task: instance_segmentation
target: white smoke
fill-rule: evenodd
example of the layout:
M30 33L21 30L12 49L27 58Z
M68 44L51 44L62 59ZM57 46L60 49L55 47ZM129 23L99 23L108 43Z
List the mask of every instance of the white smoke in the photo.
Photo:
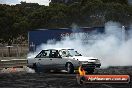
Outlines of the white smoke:
M35 70L30 68L26 66L23 67L26 72L29 73L35 73Z
M96 32L90 33L76 33L67 37L63 38L63 40L58 42L51 41L46 44L43 44L37 48L37 50L34 55L35 55L43 49L61 48L72 48L76 50L82 54L82 55L91 57L96 57L101 60L102 66L102 67L113 66L125 66L132 65L132 52L131 54L132 48L132 36L127 37L127 40L124 40L125 32L122 27L119 23L111 22L107 22L105 26L105 33L101 34L97 34ZM32 57L32 54L28 54L31 55ZM129 33L130 35L130 32Z

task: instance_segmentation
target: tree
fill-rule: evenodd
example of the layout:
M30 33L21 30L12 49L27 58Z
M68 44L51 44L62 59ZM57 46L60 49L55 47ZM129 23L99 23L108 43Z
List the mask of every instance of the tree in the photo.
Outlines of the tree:
M20 40L20 36L21 37L26 40L27 40L27 34L29 30L43 28L52 28L69 27L74 23L78 24L80 26L103 26L105 22L110 21L117 21L123 24L123 25L127 25L131 24L132 20L132 6L128 4L127 5L127 0L76 0L74 0L79 2L77 3L72 3L68 4L60 3L55 3L57 4L52 3L48 6L39 5L35 6L15 5L17 6L4 5L0 4L0 43L11 45L13 43L22 43L21 41L18 41L18 39Z

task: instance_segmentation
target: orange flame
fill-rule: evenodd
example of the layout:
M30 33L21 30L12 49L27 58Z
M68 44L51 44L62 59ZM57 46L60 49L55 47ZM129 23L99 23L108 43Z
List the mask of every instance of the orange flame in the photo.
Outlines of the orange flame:
M80 66L79 68L79 72L80 76L82 76L86 75L86 73L84 69Z

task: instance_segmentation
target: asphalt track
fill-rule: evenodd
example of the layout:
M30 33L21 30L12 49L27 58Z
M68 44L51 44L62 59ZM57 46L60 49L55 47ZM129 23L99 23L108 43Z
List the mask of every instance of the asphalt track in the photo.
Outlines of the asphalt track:
M95 84L91 84L81 85L77 84L76 78L76 74L75 73L73 74L68 74L64 72L53 72L49 73L1 73L0 76L0 88L132 88L132 82L128 83L129 84L100 84L102 83L98 84L97 83ZM104 69L100 69L96 70L94 74L124 74L122 75L126 74L131 76L129 77L132 78L132 67L109 67L111 68ZM132 81L132 79L130 80L131 81Z

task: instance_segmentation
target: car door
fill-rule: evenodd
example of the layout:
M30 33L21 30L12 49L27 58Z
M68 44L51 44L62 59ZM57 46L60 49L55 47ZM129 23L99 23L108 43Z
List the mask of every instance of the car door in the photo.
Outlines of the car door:
M51 53L50 58L52 61L52 67L55 69L60 69L64 68L65 64L64 60L63 59L59 54L58 50L52 50Z
M65 63L70 62L76 67L76 64L77 66L79 61L78 60L74 60L76 59L72 57L67 50L60 50L59 52L61 56L63 61L61 63L63 62L63 64L67 64Z
M45 67L43 68L50 69L51 68L53 63L51 58L49 56L50 54L50 50L44 50L40 52L36 57L36 61L38 66Z

